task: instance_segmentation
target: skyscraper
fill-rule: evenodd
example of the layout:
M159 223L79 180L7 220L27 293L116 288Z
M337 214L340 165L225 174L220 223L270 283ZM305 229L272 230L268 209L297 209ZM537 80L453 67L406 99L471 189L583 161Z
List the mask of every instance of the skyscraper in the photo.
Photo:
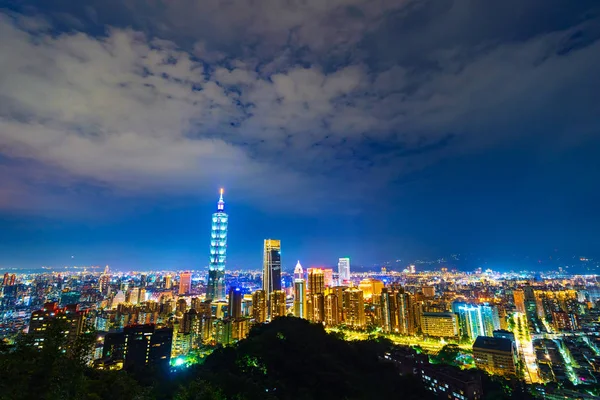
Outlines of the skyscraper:
M242 314L242 301L243 295L239 287L231 287L229 291L229 317L236 319L241 318Z
M388 333L392 332L394 328L393 323L394 311L391 303L394 298L393 292L391 295L390 293L390 289L386 288L382 289L380 304L381 310L381 321L382 329L384 333Z
M269 295L274 291L281 290L281 245L280 240L270 239L264 239L264 246L263 271L263 290L265 291L265 295L270 299Z
M178 290L179 295L188 294L191 292L191 273L189 272L181 272L180 275L179 288L179 292Z
M350 259L348 258L339 258L338 265L338 273L340 286L341 285L346 282L350 282Z
M303 269L298 259L296 266L294 270L294 279L304 279Z
M306 299L306 287L304 279L300 278L294 279L294 315L299 318L306 318L306 308L307 304Z
M262 323L266 322L267 316L267 306L266 295L264 290L256 290L252 295L252 316L256 323Z
M315 293L308 296L307 307L307 317L311 322L320 323L324 322L325 314L325 305L324 300L325 298L323 293Z
M362 328L366 325L364 307L363 291L355 288L351 288L344 291L344 306L346 310L344 313L346 324L354 328Z
M324 299L324 321L326 325L331 326L337 326L340 322L340 317L339 319L340 313L338 307L338 299L336 294L332 292L326 295Z
M325 289L324 278L324 273L322 269L318 268L308 268L308 289L311 294L323 294Z
M278 317L282 317L286 316L286 298L284 290L275 290L269 294L269 316L271 321Z
M324 287L328 288L334 286L333 281L333 269L329 268L325 268L324 270L323 268L324 282Z
M129 370L132 369L140 369L148 365L154 365L161 368L168 369L171 356L173 332L173 328L158 328L153 324L146 325L134 325L125 327L122 332L108 333L106 336L103 351L103 357L110 357L114 359L124 359L124 368Z
M225 299L225 284L224 280L226 259L228 216L224 210L223 189L220 189L220 197L217 206L217 211L212 216L211 235L210 258L208 282L206 298L210 300L215 299Z

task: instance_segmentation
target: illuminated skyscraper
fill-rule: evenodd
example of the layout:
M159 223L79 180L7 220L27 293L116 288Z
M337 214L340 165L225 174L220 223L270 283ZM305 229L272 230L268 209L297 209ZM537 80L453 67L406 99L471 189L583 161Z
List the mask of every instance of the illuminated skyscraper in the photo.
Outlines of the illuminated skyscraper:
M348 258L339 258L338 265L338 272L340 284L341 285L345 283L350 281L350 259Z
M344 305L345 309L344 314L345 321L348 326L355 328L362 328L366 325L363 294L362 290L354 288L349 288L343 292L344 294Z
M338 316L337 318L339 323L342 323L344 320L344 313L343 315L344 307L343 303L344 299L343 292L348 288L345 286L334 286L336 287L327 288L325 292L326 296L330 294L335 294L337 300L338 306L337 304Z
M421 328L424 335L435 337L456 337L459 333L458 325L456 315L450 312L423 312L421 315Z
M486 327L483 316L481 305L471 305L457 302L453 304L453 311L457 314L461 333L463 336L467 336L474 340L479 336L491 336L493 332L494 327L486 333Z
M516 356L515 343L508 339L497 337L478 336L473 346L473 358L477 367L494 375L513 376L516 372Z
M110 275L106 274L102 274L99 279L99 289L100 291L103 295L107 295L110 285Z
M315 293L308 296L307 305L307 319L312 322L319 323L323 323L325 316L324 293Z
M306 308L307 304L306 299L306 287L304 279L299 278L294 280L294 315L299 318L306 318Z
M333 281L333 269L329 268L325 268L324 270L323 268L324 282L324 287L329 288L327 287L332 287L334 286Z
M269 294L269 316L271 321L278 317L282 317L286 316L286 298L284 290L275 290Z
M229 291L229 317L236 319L242 318L242 301L243 295L239 287L231 287Z
M266 295L264 290L256 290L252 295L252 316L256 323L262 323L266 322L267 316L267 308Z
M308 289L311 294L323 294L325 288L324 277L324 273L322 269L318 268L308 268Z
M298 261L295 268L294 273L294 279L304 279L304 276L303 269L299 261Z
M210 258L208 282L206 298L210 300L217 299L225 299L225 284L224 280L226 260L227 238L228 215L224 211L223 189L220 189L220 197L217 206L217 211L212 216L211 235Z
M265 295L270 299L269 295L274 291L281 290L281 245L280 240L270 239L264 239L264 246L263 271L263 290L265 291Z
M380 306L381 308L381 321L382 329L384 333L391 333L394 328L393 320L394 320L395 307L392 307L392 301L395 300L393 294L390 295L390 290L387 288L383 288L381 294Z
M179 292L178 290L179 295L188 294L191 292L191 273L189 272L183 272L180 274L179 287Z
M338 299L336 293L330 293L325 296L324 303L324 321L326 325L330 326L334 326L338 325L341 321L340 320L340 313L338 307Z

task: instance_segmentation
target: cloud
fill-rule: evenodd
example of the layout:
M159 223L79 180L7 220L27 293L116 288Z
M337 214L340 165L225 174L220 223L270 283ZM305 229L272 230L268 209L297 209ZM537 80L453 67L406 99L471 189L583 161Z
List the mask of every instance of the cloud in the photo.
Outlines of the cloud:
M189 196L224 184L234 186L249 203L260 204L271 198L269 205L309 213L325 202L339 205L338 212L354 211L368 189L384 188L399 179L448 157L474 152L521 137L558 140L566 136L577 143L599 128L593 112L600 104L599 95L590 89L600 84L600 45L597 16L578 6L561 21L524 28L509 36L505 30L476 21L478 16L490 17L489 10L452 1L368 2L353 0L293 2L203 2L189 1L155 2L146 8L131 0L124 4L139 11L125 29L117 20L100 35L81 31L83 23L106 20L105 5L87 5L80 14L68 19L65 9L48 16L0 15L0 152L8 160L28 160L53 171L52 185L105 188L111 196ZM7 209L19 202L15 194L35 190L50 193L52 188L30 179L21 185L16 178L2 193L1 207ZM54 20L71 21L69 31L56 31ZM529 18L537 7L522 6L521 18ZM497 13L504 22L512 18L504 8ZM468 28L480 34L480 41L465 33ZM17 176L21 161L10 170Z

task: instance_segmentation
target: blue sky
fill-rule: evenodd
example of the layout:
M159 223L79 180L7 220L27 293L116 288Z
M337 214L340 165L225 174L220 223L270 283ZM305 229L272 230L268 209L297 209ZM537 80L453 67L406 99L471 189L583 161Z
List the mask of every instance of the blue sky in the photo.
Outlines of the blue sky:
M297 258L307 265L334 264L339 256L349 256L359 264L451 252L477 252L492 256L504 254L547 254L554 249L589 255L599 249L600 149L600 9L597 1L542 0L490 2L439 0L269 2L244 0L220 2L194 0L150 1L2 1L0 16L0 266L62 265L73 262L136 268L195 268L207 264L209 229L219 187L225 187L230 220L229 266L259 267L264 237L282 238L284 268L292 269Z

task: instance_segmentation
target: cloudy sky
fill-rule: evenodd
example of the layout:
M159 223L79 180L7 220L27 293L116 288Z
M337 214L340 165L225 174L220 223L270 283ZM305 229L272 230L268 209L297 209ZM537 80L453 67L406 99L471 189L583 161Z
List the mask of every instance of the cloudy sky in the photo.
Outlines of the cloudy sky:
M358 264L452 252L543 255L557 249L576 254L597 253L600 234L600 4L595 0L510 0L491 2L468 0L304 0L300 1L234 0L100 0L10 1L0 3L0 178L0 267L78 264L109 264L123 268L200 268L207 264L210 221L220 187L225 187L230 220L229 267L259 267L264 237L282 238L284 268L292 268L299 257L306 265L331 264L347 254Z

